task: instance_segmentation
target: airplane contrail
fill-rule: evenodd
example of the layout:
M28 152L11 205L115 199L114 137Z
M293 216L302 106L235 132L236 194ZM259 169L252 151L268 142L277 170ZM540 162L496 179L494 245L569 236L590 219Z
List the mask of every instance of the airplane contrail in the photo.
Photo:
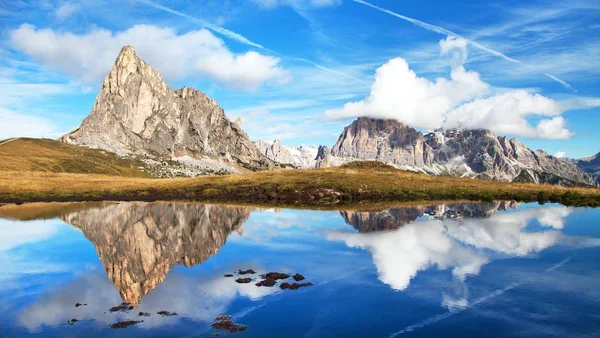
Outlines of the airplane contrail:
M427 30L444 35L463 39L472 46L508 61L513 63L520 64L530 69L534 68L524 63L523 62L508 56L503 53L485 46L475 41L469 39L459 34L439 26L434 25L397 13L362 0L351 0L357 3L367 6L411 23ZM574 88L568 83L549 73L543 73L544 75L557 82L569 89L574 90Z
M348 74L331 69L321 65L315 63L309 60L302 58L291 57L290 60L294 60L302 62L307 63L317 68L334 74L354 80L361 83L369 85L370 83L367 82Z
M237 33L217 25L215 25L207 21L184 13L159 4L149 0L135 0L138 2L146 5L187 19L194 22L198 23L203 26L213 31L244 44L252 46L263 50L272 51L259 44L248 39L240 34Z
M184 18L201 25L213 31L226 37L239 42L271 53L278 56L282 56L282 55L272 50L265 47L264 46L249 39L240 34L217 25L211 23L207 21L184 13L154 2L150 0L135 0L138 2L146 5ZM292 57L288 57L288 59L302 62L310 64L318 69L337 75L351 79L364 84L368 84L367 82L348 74L338 71L332 69L303 58Z
M523 281L512 283L501 289L498 289L484 296L477 299L467 306L457 310L451 310L444 313L438 314L428 318L416 324L410 325L399 331L390 334L387 338L394 338L402 334L412 332L418 329L434 324L453 316L482 303L486 302L495 297L500 296L506 292L533 280L529 278ZM571 256L544 270L544 272L551 272L563 266L572 260L574 256Z

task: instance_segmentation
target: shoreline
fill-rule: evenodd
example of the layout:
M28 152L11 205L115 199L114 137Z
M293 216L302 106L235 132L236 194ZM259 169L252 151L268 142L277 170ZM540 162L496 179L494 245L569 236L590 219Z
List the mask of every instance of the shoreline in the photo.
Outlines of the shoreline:
M552 185L540 185L528 183L512 183L474 179L432 176L387 168L336 168L295 170L278 170L229 175L205 176L193 178L153 179L91 174L79 174L36 172L0 172L0 203L63 202L136 201L191 201L207 203L222 203L277 207L315 208L340 207L364 204L383 204L430 201L455 201L490 202L495 200L524 202L559 203L570 206L600 207L600 188L570 188Z

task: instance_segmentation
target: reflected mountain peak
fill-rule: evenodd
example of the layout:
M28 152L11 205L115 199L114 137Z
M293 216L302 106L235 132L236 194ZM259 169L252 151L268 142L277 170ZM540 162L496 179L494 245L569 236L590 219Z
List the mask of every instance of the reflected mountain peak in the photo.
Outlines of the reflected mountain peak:
M561 205L518 208L515 203L505 202L476 204L472 203L419 207L407 207L393 208L378 212L355 213L351 212L341 212L346 222L354 226L359 232L339 231L328 232L328 239L334 241L344 241L347 246L366 250L371 253L380 280L397 290L405 290L418 272L434 266L441 270L451 270L453 277L460 281L464 280L466 276L479 274L481 268L495 257L525 256L531 253L539 252L556 244L565 236L558 230L563 228L572 209ZM450 309L456 302L461 303L459 296L445 301ZM544 229L525 229L535 221ZM422 216L429 216L424 219L416 220Z
M340 214L347 224L351 225L361 233L366 233L376 231L392 230L397 229L416 220L420 217L427 216L431 218L438 219L488 218L500 211L515 209L519 206L519 202L509 201L499 201L490 203L459 203L432 205L412 206L408 206L392 208L377 212L368 212L340 211Z
M61 218L66 222L80 229L96 248L97 253L106 270L108 277L119 291L124 301L136 306L140 303L142 297L151 291L164 280L172 267L176 265L192 266L200 264L218 252L233 231L242 232L242 226L252 212L252 208L235 206L210 205L190 203L159 203L129 202L128 203L108 204L95 208L64 214Z

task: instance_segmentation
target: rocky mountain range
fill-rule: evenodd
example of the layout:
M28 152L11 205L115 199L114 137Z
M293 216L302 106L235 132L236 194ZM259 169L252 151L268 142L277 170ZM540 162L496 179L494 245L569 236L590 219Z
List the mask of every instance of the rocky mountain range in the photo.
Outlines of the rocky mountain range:
M404 169L428 174L510 181L558 184L569 186L597 186L600 175L598 155L587 159L569 160L558 159L540 150L531 150L517 139L498 136L488 130L437 130L425 134L394 120L357 119L344 129L334 146L308 146L286 147L278 140L252 142L238 121L231 122L216 102L200 91L187 87L176 90L170 88L159 73L139 57L131 46L124 46L111 70L104 80L91 112L78 128L60 138L62 142L109 151L121 156L140 159L146 163L152 175L161 177L186 176L215 173L229 173L262 170L284 167L306 168L331 167L358 160L376 160Z
M596 180L596 181L600 186L600 152L589 157L578 159L568 159L568 161L574 164L580 168L589 175Z
M302 145L289 147L282 144L280 140L276 139L273 141L269 141L259 140L254 142L262 154L272 160L281 164L290 164L297 168L316 168L316 161L318 150L318 146L310 146Z
M380 120L365 118L359 118L346 127L333 147L319 146L315 160L315 167L325 167L338 166L349 162L363 160L376 160L392 165L400 169L421 172L432 175L479 178L495 180L557 184L569 186L597 186L595 179L579 167L588 165L591 175L597 158L579 162L575 164L552 156L541 150L531 150L516 138L497 136L489 130L480 129L472 130L438 130L424 134L404 124L394 120ZM275 161L280 161L269 152L262 152Z
M200 91L187 87L176 90L171 89L160 74L138 56L132 46L124 46L110 72L104 80L91 112L78 128L59 139L67 143L110 151L122 156L138 157L166 167L177 168L186 176L204 173L226 172L225 173L276 168L275 162L261 154L238 123L231 122L216 102Z

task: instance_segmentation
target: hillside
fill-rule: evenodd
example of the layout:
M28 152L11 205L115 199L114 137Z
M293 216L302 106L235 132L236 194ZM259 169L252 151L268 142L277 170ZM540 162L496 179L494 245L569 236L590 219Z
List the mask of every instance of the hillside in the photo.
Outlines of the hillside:
M112 175L131 177L147 177L150 175L139 169L144 167L144 163L121 158L112 153L104 151L75 146L48 139L18 138L0 142L0 171L18 171L64 173L78 173Z
M569 188L553 185L526 183L493 182L475 179L434 176L400 170L390 167L367 163L363 165L359 163L351 166L300 170L276 170L227 175L218 175L192 178L156 179L87 174L35 172L0 172L0 203L47 201L153 200L189 200L211 202L228 202L284 206L329 206L333 208L360 203L438 200L504 200L558 202L570 205L600 206L600 189L590 188Z

